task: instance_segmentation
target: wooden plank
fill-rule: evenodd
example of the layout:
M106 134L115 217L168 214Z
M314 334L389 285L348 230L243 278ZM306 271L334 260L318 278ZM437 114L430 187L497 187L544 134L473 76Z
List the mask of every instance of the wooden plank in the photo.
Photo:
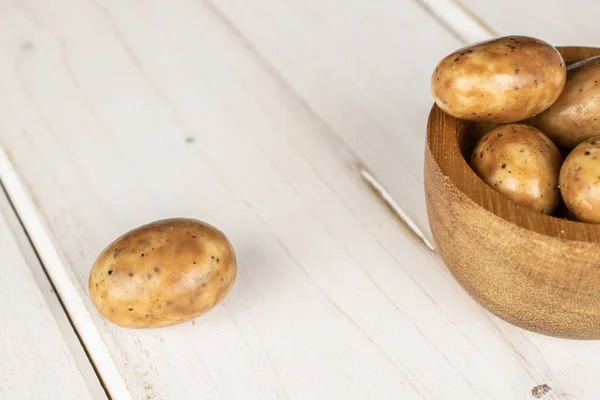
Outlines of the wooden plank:
M555 45L571 46L575 45L588 46L600 46L600 33L596 28L596 17L600 11L600 4L592 0L576 0L567 2L555 0L551 1L532 1L526 2L514 0L503 1L501 6L491 0L460 0L461 5L465 13L473 16L481 25L486 27L491 37L503 35L520 34L538 37ZM591 355L600 349L598 342L562 341L537 335L527 335L528 348L524 352L516 349L524 342L518 339L515 348L523 358L533 364L539 363L547 372L552 374L547 381L550 386L554 388L550 393L561 399L575 399L596 398L600 387L594 377L598 375L599 370L587 368L596 364ZM454 30L460 29L462 21L449 15L443 15L445 23ZM466 35L470 43L481 39L478 37Z
M461 0L465 7L470 13L474 14L498 35L523 34L538 37L555 45L568 46L600 46L600 33L597 28L597 17L600 12L600 3L594 0L575 0L566 2L561 0L535 1L506 0L500 8L497 2L489 0Z
M422 168L425 124L431 103L428 80L436 62L447 53L461 44L452 34L434 22L430 15L414 1L391 1L368 3L359 0L322 2L318 0L266 2L258 0L235 2L224 0L213 0L214 9L224 22L232 26L280 80L296 94L322 122L340 138L357 159L361 160L384 185L424 230L428 230L422 186L423 177Z
M410 121L410 114L415 115L424 123L426 110L417 103L421 99L430 102L428 92L429 75L440 53L469 43L491 38L499 32L506 34L514 33L487 22L519 23L518 33L545 32L541 37L559 44L592 43L580 33L584 30L594 32L590 10L599 7L585 0L556 4L568 17L566 23L548 3L510 1L510 7L499 6L497 2L466 0L470 8L465 8L458 2L450 0L424 0L427 11L434 15L463 42L451 45L446 33L425 29L437 42L434 50L417 35L407 33L406 23L414 14L399 12L409 7L410 2L380 3L386 12L377 13L377 6L366 6L360 1L329 2L325 5L318 1L282 2L267 6L259 0L247 0L242 5L226 0L213 0L222 19L233 25L283 81L311 105L311 110L326 122L381 179L400 203L421 222L417 215L423 211L411 206L411 200L407 195L408 188L416 188L421 176L414 183L395 179L400 169L398 161L382 158L380 148L392 149L411 165L421 165L421 153L410 154L403 150L411 147L411 141L419 143L424 136L405 137L399 126L419 126L420 121ZM584 349L600 347L588 343L566 342L519 331L503 324L492 323L487 327L495 338L481 340L482 349L499 339L538 385L548 384L551 389L547 398L591 398L600 388L592 376L600 371L586 369L592 362ZM370 120L364 119L360 129L369 133L383 131L389 134L381 136L362 135L339 123L343 117L336 118L336 108L347 104L347 98L359 99L360 107L347 114L352 118L357 118L376 108L381 110L390 105L398 106L396 118L372 118L378 111L369 112ZM367 89L360 87L363 76L370 77L374 72L379 81L387 82L385 87L371 80ZM394 21L399 27L395 32L386 30ZM415 65L406 67L406 54ZM333 19L322 17L335 14L331 10L340 11ZM308 36L302 26L308 26L313 34ZM566 29L571 37L558 38ZM520 398L526 395L515 392L512 396ZM361 60L355 63L343 62L348 59ZM379 147L373 151L369 143L374 143ZM327 81L326 91L319 85ZM313 71L317 71L319 81L315 80ZM562 25L571 23L571 31ZM405 139L404 146L395 145ZM574 378L569 371L578 371ZM411 40L399 40L399 35ZM401 66L395 71L389 66Z
M58 300L40 266L29 243L23 240L23 233L3 191L0 186L0 276L0 318L2 322L2 329L0 333L0 399L101 399L106 397L80 344Z
M0 143L0 176L17 202L18 209L80 333L115 398L376 398L528 398L534 386L548 382L557 394L564 387L528 335L488 316L457 286L438 259L403 230L360 178L358 166L365 164L388 186L405 209L424 226L421 173L425 118L430 105L426 78L437 59L460 43L412 2L279 2L238 4L243 11L235 21L210 3L193 1L143 2L60 0L48 2L22 0L0 12ZM225 303L193 323L160 330L135 331L116 328L99 317L86 295L87 275L94 258L109 241L136 225L168 216L190 216L206 220L226 232L237 250L240 264L239 279ZM269 34L277 39L259 43Z

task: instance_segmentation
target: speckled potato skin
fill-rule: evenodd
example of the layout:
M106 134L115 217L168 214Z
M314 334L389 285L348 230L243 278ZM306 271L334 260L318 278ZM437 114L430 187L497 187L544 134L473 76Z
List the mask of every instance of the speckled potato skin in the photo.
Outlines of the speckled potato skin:
M600 223L600 136L585 141L576 147L565 160L560 171L560 189L562 197L569 211L580 221L592 223Z
M559 151L552 141L536 128L522 124L507 124L498 127L489 132L480 139L472 153L471 166L476 173L490 186L516 202L539 212L549 214L553 212L559 201L558 177L562 161L562 157Z
M567 80L563 91L554 104L547 110L537 116L533 123L546 134L560 147L573 148L585 140L600 135L600 55L571 65L567 69Z
M566 78L566 66L560 53L551 45L538 39L521 36L509 36L482 42L460 49L444 58L437 66L432 74L431 83L432 93L436 103L443 111L457 118L475 121L506 123L521 121L542 112L552 105L559 96L565 84Z
M198 220L177 218L157 221L140 227L125 234L109 245L98 257L92 268L88 283L91 300L102 316L117 325L130 328L147 328L168 326L191 320L210 310L224 298L234 284L237 269L234 251L224 234L213 227Z

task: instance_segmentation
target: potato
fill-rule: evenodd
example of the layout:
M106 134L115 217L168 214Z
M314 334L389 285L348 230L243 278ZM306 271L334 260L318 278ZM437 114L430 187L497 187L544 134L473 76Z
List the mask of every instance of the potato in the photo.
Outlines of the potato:
M600 135L599 137L591 138L578 145L569 155L565 160L561 168L559 180L562 197L568 209L578 220L593 223L600 223Z
M92 267L88 283L91 300L100 313L108 320L122 327L137 328L164 327L191 320L208 311L223 299L232 287L236 277L236 260L233 248L223 233L211 226L198 220L177 218L157 221L137 228L121 236L102 251Z
M547 110L537 116L534 120L534 124L545 133L560 147L573 148L587 139L600 135L600 55L571 65L567 69L567 80L563 91L555 103Z
M456 118L499 123L510 123L529 118L547 109L559 96L565 84L566 78L566 68L563 58L555 48L547 43L534 38L519 36L508 36L478 43L461 49L444 58L436 67L431 79L432 92L436 103L442 110Z
M549 214L556 208L559 200L558 177L562 160L560 152L550 139L534 127L522 124L507 124L498 127L489 132L480 139L472 153L471 162L472 168L487 184L516 202L539 212Z

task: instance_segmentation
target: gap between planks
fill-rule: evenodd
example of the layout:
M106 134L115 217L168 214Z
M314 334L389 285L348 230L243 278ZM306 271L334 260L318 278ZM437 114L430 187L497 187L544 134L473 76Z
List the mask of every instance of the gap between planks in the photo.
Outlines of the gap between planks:
M0 179L0 212L14 237L23 256L45 300L46 304L58 326L61 333L83 377L90 392L94 399L111 399L86 348L84 343L76 330L63 302L57 292L55 287L46 270L22 222L19 217L6 189Z
M457 0L414 0L421 7L437 22L452 35L465 45L476 42L492 38L499 35L479 17ZM414 220L391 195L379 180L370 172L366 169L359 166L359 172L361 176L373 190L376 195L383 201L400 220L429 250L434 252L435 248L431 240L424 234L422 230Z
M6 150L0 145L0 181L4 185L19 218L40 258L44 260L43 266L62 300L62 305L67 311L81 341L94 357L93 362L101 379L108 383L106 392L117 399L132 399L131 395L94 323L82 300L85 295L73 284L74 280L70 275L70 270L66 268L54 239L31 194L20 178ZM420 6L451 34L465 44L498 36L495 32L473 13L455 0L414 0ZM373 190L375 195L385 202L399 219L431 251L435 251L434 246L413 219L389 193L376 177L365 168L359 166L358 171L361 177ZM268 68L280 81L285 80L272 68ZM265 60L260 60L265 64L269 63Z
M499 36L497 32L483 21L479 16L469 9L458 0L414 0L420 6L451 34L465 44L477 42Z
M494 31L472 12L456 0L414 0L420 6L450 33L462 42L467 43L486 39L498 35ZM359 166L358 171L362 178L373 190L375 195L386 204L400 221L431 251L435 251L433 244L414 220L390 194L377 178L365 168ZM30 219L35 221L34 225L23 224L33 230L39 230L39 235L44 234L48 238L37 240L32 238L35 243L49 244L53 247L53 240L49 235L46 224L42 219L35 204L30 201L32 207L28 207L19 200L14 200L19 202L17 206L20 218L21 212L33 214L31 218L21 217L25 220ZM0 147L0 159L4 158L6 168L13 172L17 190L24 195L15 195L15 198L31 198L19 179L6 151ZM60 261L60 256L54 248L51 260ZM279 81L285 80L268 64L271 73L277 76ZM5 174L11 173L0 170L0 181ZM14 195L9 182L7 185L9 194ZM72 286L69 290L77 292L77 288L73 285L68 286ZM213 12L219 14L212 5L208 2ZM260 57L263 64L269 63ZM78 305L85 311L83 304ZM0 168L4 166L0 161ZM222 15L217 16L223 20ZM256 55L256 49L252 49Z
M101 381L105 383L105 390L112 399L126 400L133 399L109 351L84 304L83 299L87 294L82 292L75 284L76 280L72 275L71 271L65 264L49 228L33 198L31 193L21 179L6 149L0 143L0 181L5 189L21 223L30 239L39 257L43 261L42 265L50 279L81 341L85 345L86 351L93 356L93 363Z
M457 0L413 0L423 9L438 23L447 31L461 42L466 44L491 38L498 34L482 20ZM377 177L366 168L362 167L363 161L348 147L358 166L357 172L372 190L373 194L385 203L400 222L431 251L435 251L432 239L427 236L416 222L414 217L404 210L401 203L395 200ZM305 99L295 92L282 74L258 51L251 41L247 39L227 17L221 13L211 0L205 0L204 2L215 16L232 30L248 50L252 53L275 80L285 87L288 92L293 94L297 101L329 131L338 136L312 109Z
M303 97L296 92L285 78L260 52L249 39L247 39L239 29L213 4L211 0L204 1L210 11L233 32L240 41L252 54L276 81L285 88L286 92L290 93L307 112L318 121L321 126L338 138L352 156L355 162L358 167L357 171L363 180L369 187L376 196L386 204L398 220L402 224L431 251L436 252L431 238L428 238L421 228L415 221L393 197L376 176L375 176L363 166L363 162L351 148L347 146L341 138L312 108ZM431 11L426 7L427 12L440 22ZM419 0L414 0L422 5ZM433 0L438 2L441 0Z
M468 44L498 36L496 32L481 19L457 0L414 0L421 7L437 22L446 30L464 44ZM401 222L431 251L435 253L435 248L432 241L424 233L412 217L404 210L399 202L395 200L382 183L369 171L360 165L358 167L359 173L363 179L373 190L374 194L384 202Z
M385 203L391 210L417 237L431 252L435 251L435 247L408 213L404 211L401 207L393 198L379 180L367 170L363 167L359 167L359 171L362 177L373 190L378 197L385 202Z

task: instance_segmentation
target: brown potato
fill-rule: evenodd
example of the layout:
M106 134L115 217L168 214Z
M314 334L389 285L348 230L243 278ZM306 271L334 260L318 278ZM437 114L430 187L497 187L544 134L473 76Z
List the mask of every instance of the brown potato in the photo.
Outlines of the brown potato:
M560 190L564 201L568 209L578 220L593 223L600 223L600 136L598 137L589 139L580 144L571 152L562 165L560 173Z
M534 124L545 133L560 147L573 148L587 139L600 135L600 55L571 65L567 69L567 81L563 91L554 104L546 111L535 117Z
M437 65L431 79L432 92L436 103L442 110L456 118L499 123L508 123L527 119L547 109L559 96L565 84L566 76L566 68L563 58L555 48L547 43L534 38L519 36L509 36L482 42L460 49L446 57Z
M224 234L213 227L198 220L177 218L157 221L137 228L123 235L103 250L92 267L88 283L91 300L102 316L118 325L131 328L143 328L167 326L191 320L208 311L221 301L230 290L236 278L236 259L233 249Z
M559 150L544 134L535 128L524 124L507 124L498 127L489 132L480 139L472 153L471 162L472 168L487 184L516 202L539 212L549 214L553 212L559 201L558 177L562 160Z

